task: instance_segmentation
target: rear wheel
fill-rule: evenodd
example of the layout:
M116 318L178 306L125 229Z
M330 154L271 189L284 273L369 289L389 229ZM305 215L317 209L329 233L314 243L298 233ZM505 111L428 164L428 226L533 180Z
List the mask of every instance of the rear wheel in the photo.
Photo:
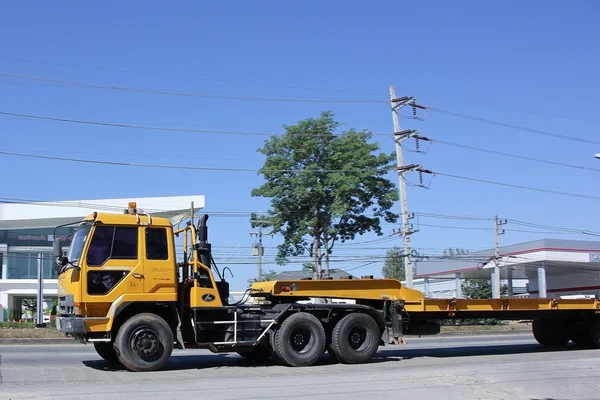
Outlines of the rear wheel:
M96 351L98 355L108 362L115 364L119 363L119 360L115 352L114 346L113 342L94 342L93 344Z
M564 346L570 341L570 331L568 321L557 319L537 319L533 321L532 328L533 334L538 343L550 347L559 347Z
M284 364L290 366L309 366L315 364L319 359L324 351L326 343L326 337L324 329L320 321L314 316L305 312L299 312L287 318L273 334L273 350L274 358Z
M351 313L339 321L336 325L332 333L332 338L331 349L338 360L344 363L352 364L368 362L375 354L379 346L380 331L378 325L372 317L364 313Z
M267 361L271 357L272 349L270 345L268 340L246 351L242 351L238 352L239 355L247 359L252 361L263 362Z
M150 313L143 313L133 317L124 323L119 330L115 342L115 348L120 362L128 369L135 372L152 371L161 369L167 362L173 349L173 334L169 326L164 319L157 315Z
M588 337L588 345L594 348L600 348L600 319L598 316L594 316L591 321L589 325L588 332L589 332Z

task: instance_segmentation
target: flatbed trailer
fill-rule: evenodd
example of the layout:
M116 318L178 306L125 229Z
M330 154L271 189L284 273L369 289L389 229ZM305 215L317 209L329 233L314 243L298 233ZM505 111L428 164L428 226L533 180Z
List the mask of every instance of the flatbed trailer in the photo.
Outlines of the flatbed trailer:
M392 332L391 343L401 342L403 334L422 335L439 333L439 320L449 320L489 318L501 320L533 320L532 329L534 336L540 344L550 346L562 346L567 344L570 340L579 345L600 348L600 301L595 299L518 298L480 299L444 299L426 298L422 292L404 287L397 280L379 279L343 279L339 280L292 280L255 283L252 287L252 296L261 297L274 302L287 302L293 299L328 298L356 300L356 304L368 305L384 311Z
M314 365L326 351L342 363L355 364L369 362L381 345L402 343L404 335L426 335L439 333L439 320L467 318L533 319L533 334L542 345L563 346L571 340L581 346L600 347L600 303L595 300L531 299L450 300L425 298L421 292L404 287L397 280L376 279L307 280L256 282L248 290L246 294L254 300L229 303L229 284L213 259L206 224L208 216L197 219L192 206L188 222L182 227L173 225L166 218L154 218L137 210L135 203L131 203L122 215L94 213L79 222L67 255L63 255L63 246L55 231L54 252L58 268L58 314L56 321L58 330L84 343L92 343L98 354L108 362L120 363L132 371L155 371L165 366L174 348L186 349L197 348L220 352L236 352L247 358L260 361L271 358L284 365L297 367ZM183 235L183 261L176 258L175 237ZM328 299L352 299L355 304L334 304Z

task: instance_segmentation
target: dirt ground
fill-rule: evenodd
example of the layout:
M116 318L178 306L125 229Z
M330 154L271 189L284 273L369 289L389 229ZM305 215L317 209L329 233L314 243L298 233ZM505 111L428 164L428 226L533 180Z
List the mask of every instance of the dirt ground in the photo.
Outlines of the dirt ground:
M0 328L0 338L61 338L65 335L52 328Z

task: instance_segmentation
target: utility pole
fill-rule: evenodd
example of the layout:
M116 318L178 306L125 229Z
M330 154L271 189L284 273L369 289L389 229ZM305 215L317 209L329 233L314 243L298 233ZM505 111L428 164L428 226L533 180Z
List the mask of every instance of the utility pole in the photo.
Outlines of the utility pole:
M251 232L250 231L250 235L256 235L258 241L254 244L253 249L253 256L258 256L258 263L257 280L260 281L262 280L262 258L264 254L263 239L263 235L272 235L271 233L267 234L263 233L263 226L269 226L269 221L260 219L263 218L259 212L258 219L251 220L251 223L257 227L259 231Z
M500 258L499 247L499 236L505 233L504 229L500 229L500 226L506 224L508 220L500 220L496 214L494 219L495 227L494 232L495 230L494 265L492 268L492 298L501 298L500 281L500 269L498 263Z
M38 252L37 263L37 274L38 280L37 297L36 320L36 327L40 328L46 326L43 317L44 317L43 310L43 265L42 254Z
M406 287L413 288L413 269L411 260L410 237L408 207L406 192L406 182L404 178L404 173L408 172L404 163L403 152L401 144L402 140L406 139L417 133L417 131L401 131L399 120L398 110L407 105L414 102L415 98L406 96L401 98L397 98L395 92L395 88L390 85L390 89L391 104L394 128L395 144L397 161L401 210L402 226L404 246L405 273L406 279Z

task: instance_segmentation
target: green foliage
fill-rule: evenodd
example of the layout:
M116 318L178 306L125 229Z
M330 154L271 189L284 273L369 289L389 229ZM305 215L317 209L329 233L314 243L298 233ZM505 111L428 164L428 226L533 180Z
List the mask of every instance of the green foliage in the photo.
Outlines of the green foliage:
M274 279L275 275L277 275L277 272L272 270L270 270L267 272L263 271L262 274L261 280L259 281L269 281ZM256 278L252 278L247 280L248 284L251 285L259 280Z
M305 271L315 272L315 266L311 263L303 263L302 270Z
M270 137L258 151L266 156L265 164L260 171L266 182L252 191L252 196L270 198L272 203L269 218L274 233L283 234L283 243L278 248L277 263L284 264L288 257L309 254L320 258L331 253L334 243L338 240L343 242L370 231L382 236L380 218L389 223L397 222L397 215L389 211L398 197L394 184L384 177L395 159L393 154L372 154L379 150L379 144L370 142L371 136L370 132L351 129L338 135L336 132L340 124L334 120L332 112L323 112L319 118L300 121L297 125L285 126L285 135Z
M382 274L385 278L392 279L403 280L405 277L405 258L403 255L403 250L396 246L386 251L385 261L382 270Z
M491 279L463 279L462 282L462 292L464 297L468 299L487 299L492 298L492 290ZM501 295L503 296L507 294L508 288L506 285L501 285Z
M491 279L464 279L461 284L463 296L468 299L487 299L492 298L492 292ZM442 321L444 325L500 325L506 322L492 318L481 318L479 319L468 319L446 320ZM503 285L501 288L501 294L504 295L507 291L507 286Z

